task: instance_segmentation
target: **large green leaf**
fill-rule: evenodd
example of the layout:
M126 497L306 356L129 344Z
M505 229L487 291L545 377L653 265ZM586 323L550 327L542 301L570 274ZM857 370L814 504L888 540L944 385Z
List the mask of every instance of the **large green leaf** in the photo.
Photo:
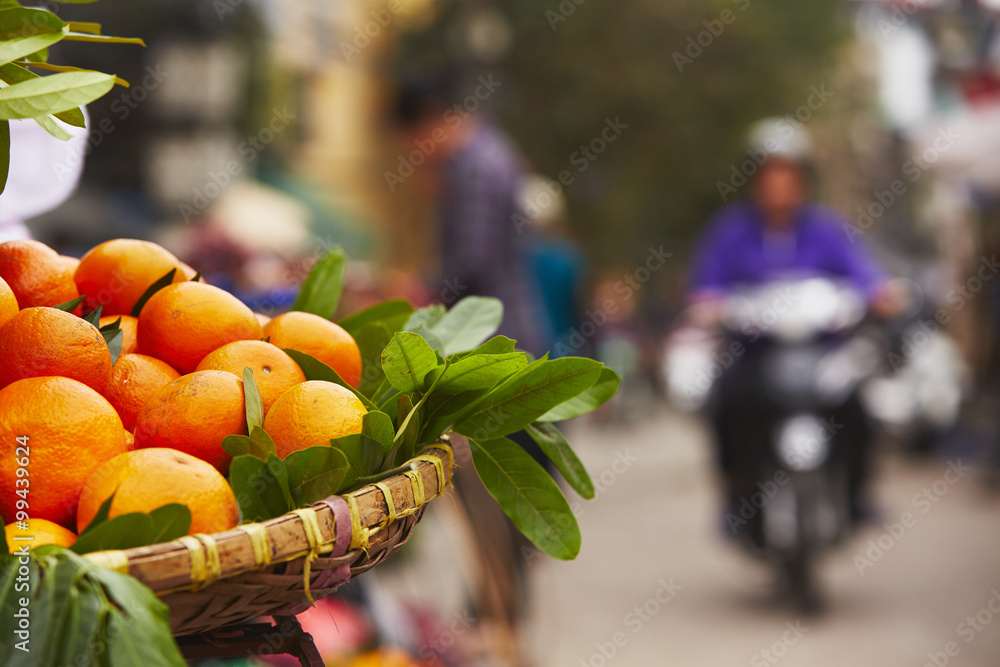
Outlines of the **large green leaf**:
M569 505L558 486L541 466L517 444L506 438L481 441L469 440L475 467L486 488L517 528L541 550L558 559L571 560L578 555L581 544L581 537L578 525Z
M475 355L484 354L503 354L515 352L516 341L501 335L491 338L481 345L470 351L456 355L456 358L462 358Z
M13 84L32 79L38 78L40 76L17 64L11 63L0 65L0 79L6 83ZM55 114L54 117L72 126L83 128L85 127L85 118L80 108L76 108ZM52 134L54 134L50 128L45 128ZM61 138L69 138L70 134L66 133L66 136ZM59 128L59 132L66 132Z
M472 350L481 344L496 332L503 318L503 303L496 298L471 296L459 300L440 320L427 325L430 331L442 342L445 356Z
M536 423L528 426L525 430L539 446L545 454L553 463L573 489L585 499L592 499L594 495L594 486L584 466L570 446L565 437L555 425L550 423Z
M358 391L373 400L389 386L382 367L381 354L391 339L394 332L382 322L376 322L363 325L355 337L362 359L362 372L359 384Z
M435 369L425 376L424 389L437 381L438 383L436 391L441 394L453 394L480 389L489 389L502 380L526 367L528 358L522 353L509 353L505 354L483 354L464 357L450 364L446 370L443 366Z
M423 384L423 377L438 366L438 355L420 335L409 332L397 332L383 351L381 357L383 371L392 386L406 393L419 392Z
M340 299L347 262L343 249L338 246L329 251L315 263L304 282L291 310L311 313L329 320L334 317Z
M296 506L301 507L315 502L337 493L341 488L349 467L348 461L342 450L329 446L316 446L290 453L284 460L287 469L291 495Z
M434 441L452 425L457 417L476 401L486 394L488 390L482 389L450 395L446 394L434 395L429 398L424 407L424 416L419 443L428 443Z
M231 463L229 473L229 482L233 489L240 510L242 522L257 522L280 516L295 507L291 496L287 470L283 462L272 453L265 460L249 455L236 456Z
M381 444L387 451L391 448L395 435L391 419L386 413L379 411L373 411L365 414L362 420L362 433L372 439Z
M29 55L45 48L63 39L68 32L68 28L54 13L42 10L13 7L0 10L0 63L6 63Z
M252 432L254 428L262 428L264 415L262 398L254 377L252 369L246 366L243 370L243 386L245 398L245 415L249 431Z
M38 116L66 111L86 104L107 93L114 84L114 76L97 72L69 72L55 74L30 80L0 89L0 119L34 118Z
M607 402L617 391L620 385L621 379L613 369L603 367L596 383L579 395L559 405L540 417L537 421L548 422L569 420L591 412Z
M318 380L330 382L337 384L349 390L361 400L367 410L378 410L377 406L368 398L351 386L332 368L309 354L296 350L285 348L284 350L299 366L308 380Z
M92 530L80 535L71 548L75 553L82 554L95 551L132 548L148 544L151 534L151 524L146 514L136 512L121 515L100 524Z
M386 457L386 453L382 444L363 434L352 434L331 440L331 445L341 451L345 457L348 465L343 482L342 488L349 489L361 478L370 476L379 472Z
M340 325L357 340L362 327L373 324L381 324L389 328L390 334L402 329L413 312L413 308L407 301L400 299L384 301L357 312L339 321Z
M602 366L599 362L581 357L567 357L554 360L543 359L535 361L526 368L508 379L470 406L459 418L454 428L458 432L478 440L488 440L509 434L522 429L556 406L583 392L596 382L600 374Z

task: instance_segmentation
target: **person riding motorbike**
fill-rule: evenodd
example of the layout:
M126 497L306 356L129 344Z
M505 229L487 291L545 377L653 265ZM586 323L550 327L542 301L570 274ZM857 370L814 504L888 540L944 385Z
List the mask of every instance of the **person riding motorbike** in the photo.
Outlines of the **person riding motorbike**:
M809 200L811 138L803 128L784 119L764 119L751 128L749 154L764 158L749 183L749 198L725 206L711 219L698 244L693 263L688 298L691 318L697 326L712 327L719 323L727 297L736 290L779 281L818 277L844 282L866 300L869 312L888 317L896 310L896 300L885 273L860 238L851 238L844 232L846 220L835 211ZM754 465L758 452L751 451L741 427L755 419L754 393L760 394L752 379L741 375L739 363L734 365L719 380L712 418L719 462L730 507L736 504L747 489L738 473ZM838 425L848 445L847 460L850 510L853 519L863 518L868 512L863 492L868 472L870 426L859 403L848 412L847 423Z

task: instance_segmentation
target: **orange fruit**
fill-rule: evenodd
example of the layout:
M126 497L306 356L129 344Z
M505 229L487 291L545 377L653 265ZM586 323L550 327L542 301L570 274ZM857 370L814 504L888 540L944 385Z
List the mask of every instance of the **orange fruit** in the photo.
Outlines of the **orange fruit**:
M13 291L7 283L0 277L0 328L19 311L19 305Z
M292 452L310 447L330 444L330 439L361 432L363 415L367 412L362 402L349 390L337 384L323 381L307 381L294 387L283 394L274 404L265 416L263 427L275 442L278 458L283 458Z
M134 428L137 415L155 392L179 378L180 374L165 362L155 358L139 354L130 353L120 355L112 370L112 380L106 396L121 418L125 429L130 431Z
M234 434L248 435L242 381L234 375L225 371L207 370L184 375L153 393L136 418L134 432L136 449L153 448L171 448L187 453L210 463L225 474L232 457L222 449L221 442L226 436Z
M7 523L15 519L17 509L28 509L32 518L46 519L65 526L72 526L80 493L87 479L101 464L126 451L125 434L120 418L105 398L83 383L64 377L41 377L20 380L0 390L0 514ZM26 494L29 507L17 506ZM18 469L27 469L29 477L18 476ZM19 490L28 489L27 493L18 495Z
M216 370L227 371L242 378L244 368L249 367L253 372L254 379L260 392L265 414L279 397L294 386L305 382L306 378L299 366L283 351L270 343L246 340L233 342L223 346L212 352L201 361L196 370Z
M178 283L187 279L180 262L173 254L155 243L134 239L114 239L94 247L82 257L74 275L75 281L80 293L86 295L84 305L88 311L95 309L98 304L103 304L102 315L130 314L136 303L149 287L172 269L177 269L172 282Z
M205 284L193 282L184 282L168 286L152 296L141 311L138 320L139 352L162 359L184 373L191 373L206 355L224 345L237 340L255 340L261 338L261 328L250 309L235 297L221 289Z
M73 279L73 273L54 250L39 242L31 240L20 240L0 243L0 277L5 280L15 295L20 308L39 306L54 306L77 298L79 293Z
M104 463L88 479L80 497L77 525L81 531L91 522L101 506L109 497L114 496L109 509L109 518L133 512L148 513L167 504L178 503L187 506L191 512L192 518L189 534L224 532L239 524L238 506L233 491L223 476L209 464L183 452L162 448L152 448L127 452Z
M255 317L262 328L270 322L272 318L266 315L259 313L254 313Z
M111 380L112 363L108 347L98 329L85 320L60 310L46 307L30 307L19 312L0 329L0 389L22 378L46 376L62 376L79 380L102 394L106 392Z
M273 344L282 349L292 349L309 354L331 367L350 385L356 388L360 380L362 364L360 350L355 340L340 326L319 316L303 312L292 311L279 315L271 320L263 329L264 335Z
M102 316L99 320L100 328L110 324L120 319L119 327L122 332L122 345L121 354L135 353L138 352L137 332L138 319L128 315L114 315L112 316Z
M23 531L19 526L19 522L11 522L4 527L5 536L9 551L13 554L26 544L29 549L52 544L67 547L71 546L78 536L65 527L47 520L38 518L31 518L26 520L27 526Z

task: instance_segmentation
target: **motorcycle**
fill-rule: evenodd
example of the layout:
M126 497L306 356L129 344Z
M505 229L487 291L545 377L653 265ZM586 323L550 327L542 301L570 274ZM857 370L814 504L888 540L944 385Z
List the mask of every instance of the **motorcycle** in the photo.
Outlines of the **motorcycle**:
M721 312L722 340L690 329L678 331L665 356L667 393L685 409L707 409L712 413L727 487L726 528L752 553L775 565L791 599L804 612L817 611L822 604L815 571L817 557L849 534L859 512L855 502L866 471L867 441L870 437L868 419L859 399L859 389L882 361L877 344L860 332L867 309L862 297L848 287L823 278L805 278L738 290L725 300Z

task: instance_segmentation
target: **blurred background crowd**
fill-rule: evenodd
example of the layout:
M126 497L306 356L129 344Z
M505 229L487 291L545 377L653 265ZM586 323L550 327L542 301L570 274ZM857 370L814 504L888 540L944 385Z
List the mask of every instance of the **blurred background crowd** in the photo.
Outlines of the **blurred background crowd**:
M9 192L0 197L0 237L29 234L69 256L115 236L154 239L265 315L288 308L314 257L339 244L351 256L343 313L388 297L449 304L471 292L501 296L507 305L508 331L532 351L597 357L624 376L621 394L598 418L604 425L581 435L583 459L617 475L581 517L586 546L578 563L542 565L561 585L524 602L533 628L519 650L545 665L662 664L717 664L775 664L753 653L711 653L708 631L687 652L667 613L649 618L663 628L622 644L610 638L633 629L617 610L586 627L587 606L624 593L621 564L641 547L664 578L692 567L702 551L722 549L711 533L713 509L704 432L665 405L671 388L664 343L684 312L691 251L706 219L719 207L742 197L761 160L746 143L747 127L764 116L803 126L812 137L811 178L814 197L845 214L844 235L869 245L885 267L929 306L950 308L947 330L962 370L962 395L952 398L957 416L940 428L894 444L898 449L978 460L987 483L1000 458L996 402L1000 396L1000 281L992 281L1000 235L1000 4L993 0L681 0L665 3L583 0L329 0L104 0L59 9L66 20L100 21L110 33L143 37L149 48L59 44L52 59L109 72L132 82L89 106L90 135L62 148L44 181L70 184L83 161L78 188L63 205L37 216L19 209ZM427 650L427 633L440 640L424 657L445 664L507 664L468 656L497 641L494 631L460 615L464 596L446 581L389 572L359 594L368 621L353 620L341 599L325 605L322 613L337 620L337 646L362 647L378 640ZM887 659L834 664L922 665L947 639L978 591L987 595L994 578L964 582L962 603L914 594L904 600L955 612L940 618L889 622ZM749 646L770 647L786 619L738 601L732 620ZM660 475L612 488L622 466L609 467L631 444ZM959 665L995 665L1000 652L996 633L965 652ZM829 635L834 646L891 616L885 608ZM968 545L997 544L995 520L976 524ZM923 467L894 478L904 505L915 476L935 474ZM755 576L724 560L722 581L753 581ZM687 552L671 546L687 522L698 537ZM616 522L630 511L662 517L627 527ZM822 638L812 658L789 658L788 664L825 665ZM445 559L428 539L412 558ZM658 593L652 573L629 599ZM429 519L429 530L448 532L447 515ZM936 575L906 569L908 585ZM685 489L691 469L707 491ZM393 632L400 614L412 619L402 636ZM715 619L704 602L687 616ZM403 602L385 592L414 589ZM669 483L678 497L656 495Z

